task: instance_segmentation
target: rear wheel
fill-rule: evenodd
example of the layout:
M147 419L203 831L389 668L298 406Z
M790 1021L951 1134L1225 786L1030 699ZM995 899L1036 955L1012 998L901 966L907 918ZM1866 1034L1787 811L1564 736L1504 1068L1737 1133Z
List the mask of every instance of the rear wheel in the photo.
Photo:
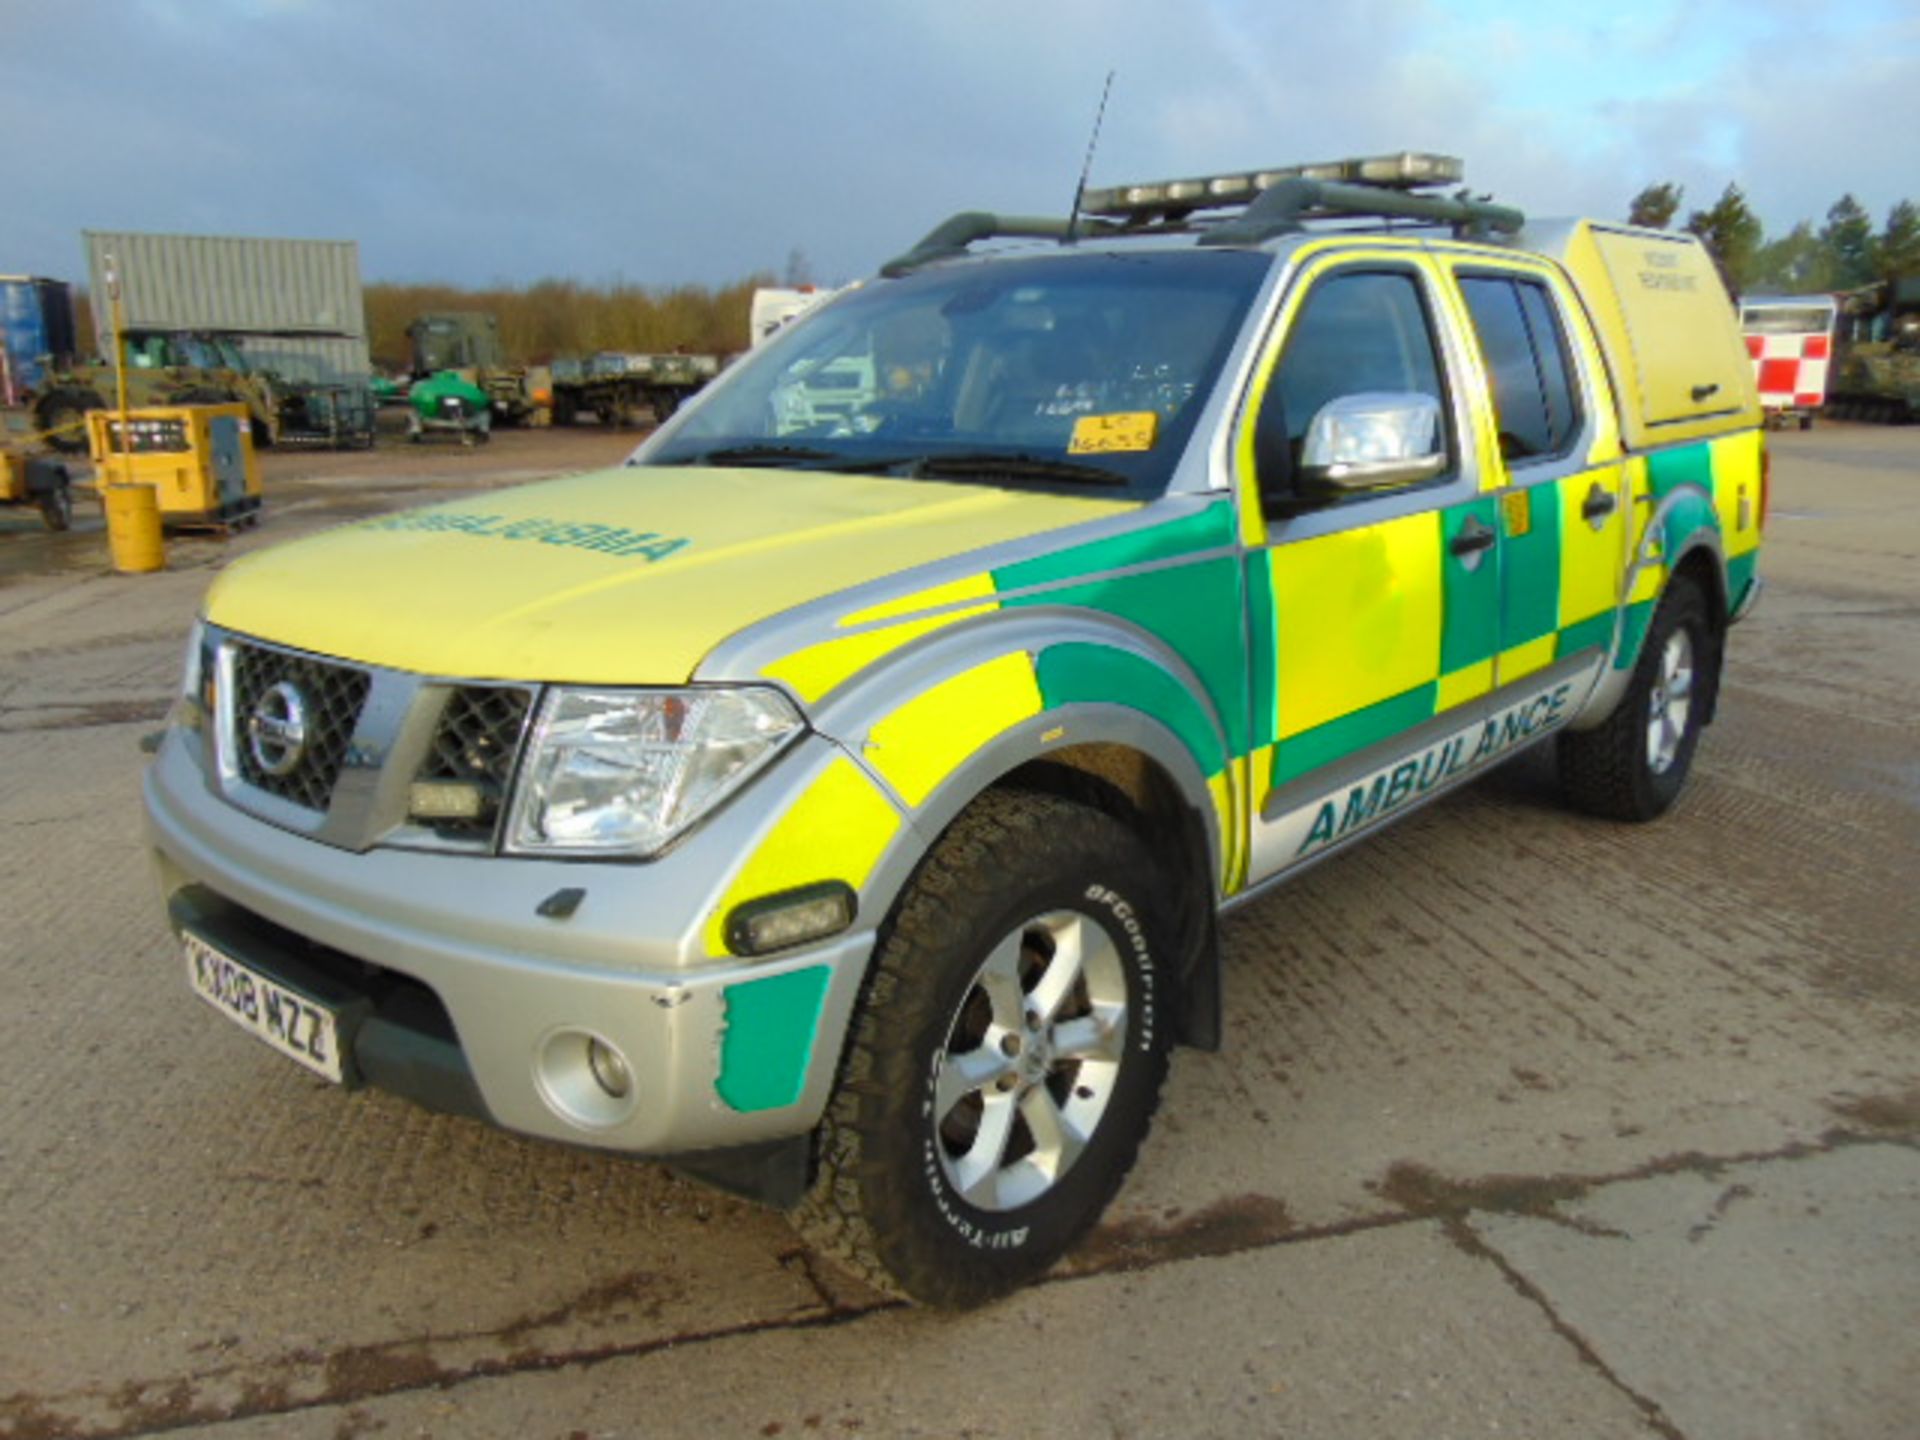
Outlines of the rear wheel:
M1719 683L1720 637L1709 621L1706 597L1696 582L1682 575L1671 582L1650 623L1628 690L1613 714L1594 730L1562 733L1558 742L1558 768L1567 797L1580 809L1612 819L1648 821L1665 812L1681 792Z
M904 898L877 954L864 1006L851 1027L843 1081L822 1124L819 1175L793 1219L808 1241L881 1289L929 1304L964 1307L996 1297L1038 1276L1094 1224L1130 1168L1156 1105L1166 1066L1168 1020L1153 862L1133 834L1107 814L1048 795L993 791L976 802L937 843Z

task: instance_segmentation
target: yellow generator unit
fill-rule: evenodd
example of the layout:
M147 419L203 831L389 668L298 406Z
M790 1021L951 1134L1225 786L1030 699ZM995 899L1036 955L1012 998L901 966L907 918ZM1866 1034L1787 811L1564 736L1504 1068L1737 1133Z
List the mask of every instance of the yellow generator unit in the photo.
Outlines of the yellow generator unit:
M99 487L122 483L148 484L155 488L162 524L170 528L232 528L254 521L262 503L259 470L252 444L247 407L239 404L144 407L127 411L125 438L119 412L98 409L87 414L89 444Z

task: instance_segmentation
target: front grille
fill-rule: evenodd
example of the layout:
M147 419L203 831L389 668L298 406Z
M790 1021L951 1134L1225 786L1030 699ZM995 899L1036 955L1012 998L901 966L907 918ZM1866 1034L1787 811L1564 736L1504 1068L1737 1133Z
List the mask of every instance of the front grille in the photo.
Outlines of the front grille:
M241 777L247 784L309 810L326 811L372 683L368 671L236 641L232 646L232 751ZM291 747L293 763L281 774L272 773L289 746L256 745L255 728L271 691L284 684L298 700L304 734L300 744ZM286 708L283 698L268 703L267 714L283 715Z
M429 751L416 776L419 782L464 784L478 787L485 801L480 815L470 818L438 818L422 821L445 839L483 841L491 838L532 704L532 691L522 688L476 685L459 687L449 698Z

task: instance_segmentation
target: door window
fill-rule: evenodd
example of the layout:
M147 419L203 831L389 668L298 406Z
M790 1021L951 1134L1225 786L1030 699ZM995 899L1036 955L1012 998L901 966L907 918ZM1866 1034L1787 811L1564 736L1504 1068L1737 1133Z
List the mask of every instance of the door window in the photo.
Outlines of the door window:
M1580 425L1564 337L1557 314L1543 284L1513 277L1461 276L1460 283L1492 385L1502 458L1511 466L1561 454L1569 447Z
M1299 464L1303 443L1316 414L1330 401L1350 395L1414 394L1432 397L1446 416L1446 396L1432 326L1414 274L1396 270L1340 272L1315 284L1296 316L1257 421L1266 457L1291 473ZM1286 477L1261 474L1262 489L1271 495L1286 485Z

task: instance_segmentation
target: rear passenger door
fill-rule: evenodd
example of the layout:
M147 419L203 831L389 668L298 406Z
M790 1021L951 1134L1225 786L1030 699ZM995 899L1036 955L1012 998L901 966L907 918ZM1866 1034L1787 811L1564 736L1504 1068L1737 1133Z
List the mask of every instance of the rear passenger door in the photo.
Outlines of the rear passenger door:
M1597 352L1563 283L1545 268L1459 261L1451 266L1491 393L1480 413L1492 416L1484 443L1500 516L1499 648L1494 677L1496 698L1566 675L1583 676L1612 649L1625 566L1627 522L1621 444L1612 412L1583 398L1608 395Z

